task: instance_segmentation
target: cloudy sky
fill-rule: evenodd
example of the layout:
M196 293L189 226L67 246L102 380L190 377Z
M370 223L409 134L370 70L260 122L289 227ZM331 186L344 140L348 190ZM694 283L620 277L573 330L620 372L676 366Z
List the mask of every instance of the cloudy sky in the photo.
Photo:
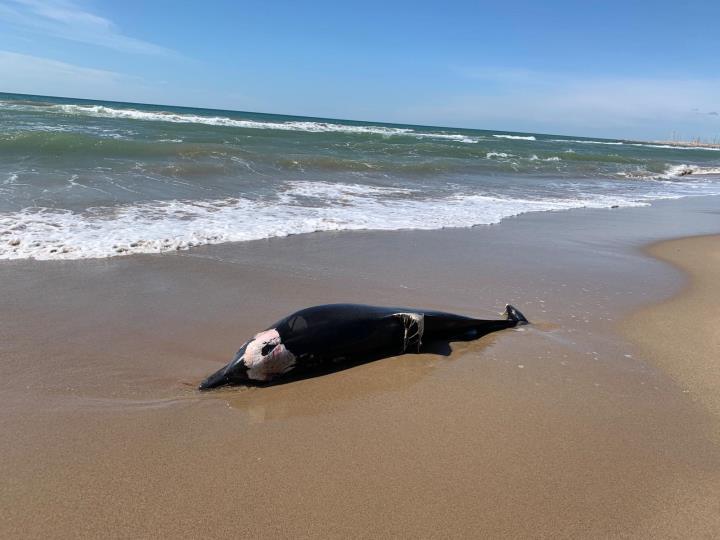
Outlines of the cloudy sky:
M669 138L673 132L684 138L720 139L720 3L716 1L513 1L316 1L300 2L207 0L203 2L172 0L0 0L0 91L382 121L550 133L629 138Z

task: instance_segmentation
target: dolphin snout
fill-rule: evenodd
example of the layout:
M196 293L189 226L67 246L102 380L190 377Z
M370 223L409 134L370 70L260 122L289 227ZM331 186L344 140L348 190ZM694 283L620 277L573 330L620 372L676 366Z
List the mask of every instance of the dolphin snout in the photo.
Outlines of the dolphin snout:
M207 390L219 387L230 383L230 381L226 374L227 370L227 365L205 379L199 386L199 390Z

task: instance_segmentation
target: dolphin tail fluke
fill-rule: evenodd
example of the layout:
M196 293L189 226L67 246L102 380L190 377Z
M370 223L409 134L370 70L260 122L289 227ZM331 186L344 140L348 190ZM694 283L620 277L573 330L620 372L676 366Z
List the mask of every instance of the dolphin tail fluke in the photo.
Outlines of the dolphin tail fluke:
M518 310L509 303L506 307L506 316L508 321L514 321L516 326L520 325L529 324L529 322L523 314Z

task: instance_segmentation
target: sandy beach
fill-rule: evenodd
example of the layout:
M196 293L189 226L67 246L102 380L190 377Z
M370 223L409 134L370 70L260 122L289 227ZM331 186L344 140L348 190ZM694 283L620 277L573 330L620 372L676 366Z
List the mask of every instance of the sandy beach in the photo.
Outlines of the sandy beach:
M677 295L659 305L654 305L637 313L631 320L627 333L634 340L640 343L648 356L666 372L676 379L681 386L715 416L720 418L720 364L717 359L720 348L720 308L714 300L720 295L720 236L702 236L694 238L667 241L649 246L647 253L671 264L684 273L685 279L683 288Z
M0 536L8 538L205 538L385 537L708 538L720 535L720 457L716 369L712 352L717 349L717 236L673 241L642 251L642 246L665 239L719 233L716 196L655 203L652 208L592 209L525 214L494 226L433 231L323 233L200 248L171 254L71 261L4 261L0 266L0 398L1 452ZM407 305L493 318L509 301L520 308L534 324L454 346L451 356L411 355L379 361L321 377L268 388L238 388L200 394L195 388L202 378L226 363L246 337L290 312L309 305L339 301Z
M208 540L422 539L673 540L720 539L720 80L716 71L720 1L650 5L642 3L372 2L134 2L103 0L0 0L0 540Z

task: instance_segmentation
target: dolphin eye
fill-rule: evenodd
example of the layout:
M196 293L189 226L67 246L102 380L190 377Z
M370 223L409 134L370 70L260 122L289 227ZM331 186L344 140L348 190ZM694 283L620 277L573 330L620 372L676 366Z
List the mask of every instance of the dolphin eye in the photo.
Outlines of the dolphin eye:
M264 345L261 351L261 355L265 356L273 350L277 345L278 344L268 344Z

